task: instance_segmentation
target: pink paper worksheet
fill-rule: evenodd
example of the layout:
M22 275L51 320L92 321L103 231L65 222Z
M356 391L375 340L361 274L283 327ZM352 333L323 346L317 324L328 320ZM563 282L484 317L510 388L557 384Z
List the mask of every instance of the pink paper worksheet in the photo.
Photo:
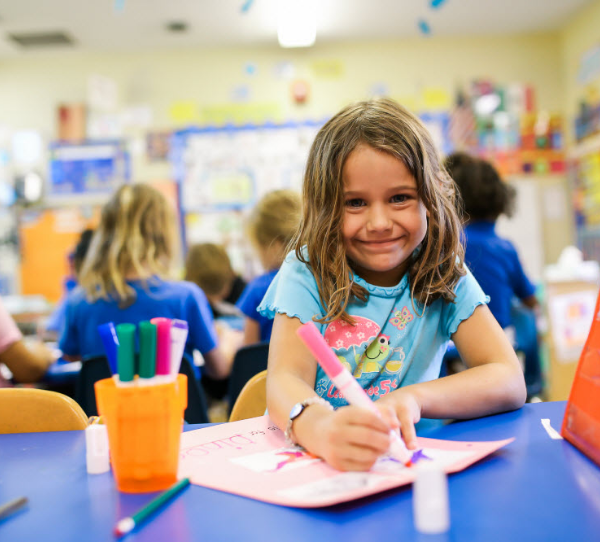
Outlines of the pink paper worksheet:
M300 448L287 446L282 431L275 426L268 415L183 433L181 439L179 477L190 477L192 483L276 504L297 507L321 507L352 500L411 483L415 477L415 470L422 461L438 464L448 473L460 471L515 439L490 442L459 442L419 438L419 449L412 454L413 466L407 467L390 457L381 457L369 472L340 472Z

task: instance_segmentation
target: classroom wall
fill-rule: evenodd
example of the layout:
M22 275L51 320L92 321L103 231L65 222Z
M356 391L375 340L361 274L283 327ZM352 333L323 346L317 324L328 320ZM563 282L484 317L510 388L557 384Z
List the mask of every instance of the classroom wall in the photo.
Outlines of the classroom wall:
M235 94L244 85L248 94L241 100L240 108L259 104L277 120L327 117L350 101L368 97L378 86L416 110L423 110L423 90L434 88L453 94L457 86L478 78L488 77L500 83L529 82L536 88L540 108L559 111L564 105L559 33L467 38L446 38L426 37L408 40L331 44L321 44L309 49L284 50L278 47L187 50L120 54L88 54L74 53L26 55L0 61L0 120L12 129L39 128L48 138L54 138L56 131L56 107L58 103L87 101L88 76L98 73L117 81L120 105L148 104L153 112L154 127L173 128L170 109L175 102L191 101L201 106L199 118L236 99ZM278 64L290 61L295 69L294 78L307 80L310 85L310 96L306 104L296 106L290 98L290 80L275 74ZM246 70L249 62L255 69L255 75L249 75Z
M567 127L567 134L569 141L573 141L573 120L576 116L580 99L590 92L600 93L600 69L589 82L584 83L578 80L582 56L595 46L600 46L600 0L596 1L580 11L565 25L560 34L561 47L561 76L564 81L564 111L568 120Z

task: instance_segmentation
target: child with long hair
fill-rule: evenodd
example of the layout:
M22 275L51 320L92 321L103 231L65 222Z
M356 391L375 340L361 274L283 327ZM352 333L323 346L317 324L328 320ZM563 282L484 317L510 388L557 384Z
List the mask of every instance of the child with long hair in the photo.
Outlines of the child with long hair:
M97 326L111 321L117 324L126 322L135 323L157 317L187 320L189 328L186 350L189 354L196 348L204 356L206 372L217 378L224 378L229 374L230 364L217 347L217 338L207 297L197 285L189 282L168 280L176 246L175 219L171 207L161 193L147 184L122 185L102 209L100 224L94 234L79 275L79 286L67 297L66 324L58 345L68 359L84 359L105 354Z
M275 317L269 353L267 400L269 415L290 439L340 470L367 470L390 446L389 428L399 429L409 449L416 448L415 424L422 418L469 418L521 407L526 397L523 375L514 350L486 305L488 299L464 264L454 184L441 165L430 134L416 117L388 98L349 105L326 123L316 136L309 154L303 186L303 218L289 254L259 308L263 315ZM313 320L328 343L377 405L380 417L346 402L295 333L303 323ZM439 378L442 357L451 338L469 369L449 377Z
M258 255L265 272L251 281L246 287L237 303L238 307L245 316L244 325L244 345L270 340L273 323L271 318L265 317L258 313L257 309L281 265L285 257L288 245L293 237L299 222L301 210L301 198L297 192L287 189L282 189L269 192L263 196L253 210L249 218L247 228L248 236Z

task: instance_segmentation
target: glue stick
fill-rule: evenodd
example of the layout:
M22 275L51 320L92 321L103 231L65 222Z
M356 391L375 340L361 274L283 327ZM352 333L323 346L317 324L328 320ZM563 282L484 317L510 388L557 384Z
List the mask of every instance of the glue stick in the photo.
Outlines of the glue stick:
M416 468L416 476L413 486L413 506L414 522L416 530L422 533L433 534L446 532L449 528L450 524L449 502L447 477L444 469L426 462L421 462Z
M85 428L86 446L86 456L87 470L88 474L97 474L104 473L109 471L109 450L107 428L105 424L94 423Z

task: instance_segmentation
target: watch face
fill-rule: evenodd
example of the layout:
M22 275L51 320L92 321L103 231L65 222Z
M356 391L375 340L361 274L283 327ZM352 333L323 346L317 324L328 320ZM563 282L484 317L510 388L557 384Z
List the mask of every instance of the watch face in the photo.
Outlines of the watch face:
M292 420L299 416L302 411L304 410L305 406L301 403L296 403L292 408L290 412L290 417L289 415L290 420Z

